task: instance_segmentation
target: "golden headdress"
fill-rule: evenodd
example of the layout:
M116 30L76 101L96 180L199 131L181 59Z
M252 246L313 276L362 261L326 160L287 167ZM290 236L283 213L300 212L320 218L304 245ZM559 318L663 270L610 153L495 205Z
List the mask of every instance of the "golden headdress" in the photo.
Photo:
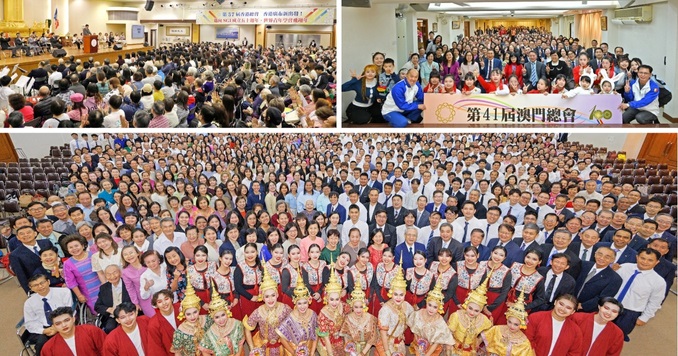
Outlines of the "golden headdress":
M360 279L356 279L353 291L351 293L351 300L350 298L349 303L353 308L353 304L358 301L362 302L364 306L365 311L367 311L368 306L367 308L366 296L365 292L362 288L361 284Z
M187 272L186 277L186 283L185 296L181 303L180 314L176 317L180 320L185 320L185 311L191 308L197 308L199 311L201 307L201 299L197 296L189 278L189 274Z
M428 294L427 298L427 302L431 301L435 301L438 305L438 311L441 315L445 313L444 308L444 295L442 291L442 286L440 282L440 280L438 280L433 290L431 290Z
M486 295L487 291L487 285L489 281L491 274L488 274L484 282L482 283L468 295L462 306L462 308L466 310L469 303L473 303L477 304L482 309L487 303L487 299Z
M507 318L513 317L517 318L520 322L520 329L526 329L527 325L527 313L525 310L525 305L524 301L525 299L524 288L523 288L516 302L512 306L508 308L507 312L505 314Z
M211 316L220 311L225 311L228 317L232 317L232 314L230 310L228 302L222 299L216 288L214 281L212 279L212 293L211 300L209 304L209 312Z
M265 265L263 268L263 278L259 288L260 294L260 300L263 300L263 295L265 291L270 290L276 290L277 292L278 285L276 281L271 278L269 271L268 273L268 269Z
M328 295L332 293L336 293L341 294L343 287L339 280L336 272L334 268L334 263L331 263L330 268L330 277L328 282L325 286L325 294L324 303L327 304L328 302Z
M405 279L403 274L402 261L402 255L401 253L400 265L396 267L398 269L395 276L391 282L391 286L388 293L388 297L392 299L394 290L403 291L407 291L407 283Z
M296 304L298 300L303 299L307 299L309 303L309 304L313 301L310 297L310 293L303 282L302 275L298 268L297 273L297 284L293 292L293 303Z

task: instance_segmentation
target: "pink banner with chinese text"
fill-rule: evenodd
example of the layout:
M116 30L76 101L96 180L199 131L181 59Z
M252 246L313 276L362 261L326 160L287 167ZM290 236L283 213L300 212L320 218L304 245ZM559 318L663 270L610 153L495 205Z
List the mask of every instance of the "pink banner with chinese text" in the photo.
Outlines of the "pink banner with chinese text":
M620 95L582 95L566 99L557 94L544 95L540 94L528 94L499 96L494 94L478 94L466 95L458 94L425 94L424 101L426 108L423 114L423 124L430 124L471 125L478 124L534 124L557 125L588 124L600 125L615 124L622 124L622 112L619 108L622 99Z

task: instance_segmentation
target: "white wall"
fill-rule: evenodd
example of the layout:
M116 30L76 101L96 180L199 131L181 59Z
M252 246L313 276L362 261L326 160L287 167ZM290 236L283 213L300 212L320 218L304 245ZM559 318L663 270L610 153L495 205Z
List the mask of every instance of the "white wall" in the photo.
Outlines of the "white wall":
M608 31L603 33L612 51L615 46L621 45L631 57L640 57L644 63L652 66L656 75L667 83L674 93L678 93L678 50L676 44L678 40L678 24L676 20L678 16L678 1L671 1L651 5L653 9L653 20L649 24L619 25L612 23L613 11L607 11L608 21ZM665 108L665 112L673 117L678 117L678 100L674 100ZM666 64L663 63L666 57Z
M350 70L362 71L364 66L371 63L371 54L378 51L385 53L387 57L394 57L398 53L396 35L395 4L373 4L372 8L356 8L342 7L342 38L341 59L341 82L349 81L350 77ZM353 99L353 94L341 96L342 110L342 116Z
M191 41L192 28L192 24L188 23L179 23L163 22L158 25L163 25L158 27L158 43L170 43ZM188 32L186 36L171 36L167 35L168 27L188 27Z
M223 26L204 25L200 25L200 41L217 42L223 42L225 39L216 39L216 29ZM255 33L256 25L243 25L239 26L239 35L240 37L238 42L246 38L249 43L254 43L255 37ZM232 27L235 25L230 25L227 27Z
M22 149L28 158L42 158L45 156L50 155L50 146L60 146L71 141L71 132L59 132L62 130L56 130L48 134L44 133L37 134L35 133L22 133L10 132L10 137L12 140L16 149Z

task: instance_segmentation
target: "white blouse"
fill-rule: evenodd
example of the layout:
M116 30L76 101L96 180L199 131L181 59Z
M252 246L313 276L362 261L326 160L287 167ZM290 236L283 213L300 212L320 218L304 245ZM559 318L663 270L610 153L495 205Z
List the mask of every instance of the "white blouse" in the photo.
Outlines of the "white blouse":
M141 274L140 279L140 292L141 298L146 300L151 298L153 294L161 290L168 288L168 282L166 274L166 269L165 265L161 265L160 270L160 275L156 275L151 269L147 269ZM150 280L154 281L153 285L147 290L144 288L147 280L148 281Z

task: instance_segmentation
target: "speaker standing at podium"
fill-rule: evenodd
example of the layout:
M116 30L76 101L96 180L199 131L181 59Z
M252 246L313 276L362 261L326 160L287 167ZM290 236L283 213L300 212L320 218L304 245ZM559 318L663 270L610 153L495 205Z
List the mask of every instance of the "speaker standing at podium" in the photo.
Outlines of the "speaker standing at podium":
M92 35L91 30L90 32L89 25L87 24L83 27L82 31L82 35L84 36L88 35Z

